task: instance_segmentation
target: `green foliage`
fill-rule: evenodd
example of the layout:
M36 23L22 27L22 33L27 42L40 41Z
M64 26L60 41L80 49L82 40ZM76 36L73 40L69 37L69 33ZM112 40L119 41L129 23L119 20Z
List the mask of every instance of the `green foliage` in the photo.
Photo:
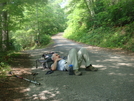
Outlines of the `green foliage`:
M88 32L84 32L84 31L80 33L81 32L78 32L74 34L65 34L65 38L66 37L73 40L84 43L91 45L99 46L101 47L116 48L121 48L129 50L134 51L134 35L133 31L134 33L134 28L131 26L134 26L134 23L123 27L117 28L112 27L112 28L107 27L103 28L105 27L100 27L94 30L95 29L90 29L90 31Z
M60 7L59 3L63 1L60 0L1 0L0 3L0 28L0 51L2 51L2 43L6 42L9 43L4 45L7 47L8 47L13 50L18 51L32 47L36 46L37 45L43 46L49 44L51 40L50 36L55 34L60 31L62 31L64 30L66 26L65 21L66 21L64 12L62 8ZM0 55L0 76L5 74L8 69L8 65L4 63L9 62L9 61L10 58L8 58L7 53L3 55ZM2 35L4 32L8 32L6 34ZM36 43L36 41L39 41L39 44ZM8 52L10 51L5 50ZM2 26L7 26L5 27Z
M36 40L38 40L41 46L42 43L43 44L45 45L49 43L51 39L50 38L49 36L56 34L58 32L63 32L66 26L65 21L66 21L64 12L62 8L61 8L59 4L62 1L60 0L44 0L46 1L40 0L36 1L36 0L14 0L12 2L8 1L7 2L6 6L1 9L0 10L1 11L3 10L8 12L8 21L7 19L8 25L8 32L9 37L8 37L10 49L13 49L17 51L24 49L28 47L32 47L36 45L35 39ZM0 36L1 39L3 37L1 36ZM0 20L1 22L1 18L0 16ZM2 1L5 2L7 1Z
M10 69L8 65L3 62L0 62L0 78L5 77L7 72L11 70Z
M134 8L133 4L134 6L134 1L132 0L128 0L130 1L125 2L127 1L123 2L119 2L118 4L110 6L107 8L109 15L109 19L111 19L111 22L112 24L118 26L116 25L121 26L123 26L130 23L132 21L134 21Z
M68 26L65 32L64 36L67 38L80 42L86 43L90 45L94 45L103 47L116 48L123 48L129 50L134 50L133 42L134 38L133 34L134 31L132 26L134 26L133 21L134 23L134 1L132 0L116 0L112 1L106 0L81 0L78 2L75 1L77 0L68 0L71 1L67 6L69 8L65 9L69 11L67 12L68 16L68 23L67 21ZM71 5L73 4L74 6Z
M46 34L42 35L41 35L40 39L41 37L40 42L42 45L48 45L46 44L50 43L51 37L48 35L44 35Z

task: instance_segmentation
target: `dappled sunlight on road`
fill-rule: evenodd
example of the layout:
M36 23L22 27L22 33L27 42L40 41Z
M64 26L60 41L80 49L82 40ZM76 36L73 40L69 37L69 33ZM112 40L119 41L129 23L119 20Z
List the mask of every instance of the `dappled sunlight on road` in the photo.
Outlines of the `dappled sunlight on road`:
M57 94L61 94L59 93L61 92L57 91L57 89L55 90L50 90L52 91L45 90L41 92L38 96L40 97L40 100L44 100L51 99L55 97L56 97Z
M134 58L127 56L116 54L106 51L102 50L98 47L89 46L81 44L75 43L72 41L61 38L59 33L59 35L55 36L53 36L53 40L55 41L54 45L45 49L34 50L28 51L35 60L32 58L33 64L31 68L33 72L35 72L39 73L35 79L36 80L41 83L41 86L33 85L35 84L30 84L29 89L27 89L23 90L27 92L27 96L33 101L85 101L132 101L134 92L133 93L134 75ZM82 63L81 69L79 70L81 70L83 74L82 76L68 75L68 72L54 71L54 73L47 75L45 75L45 74L47 70L43 69L42 65L40 63L38 68L36 70L35 63L36 58L37 60L44 53L50 51L57 51L61 53L61 55L67 55L70 49L75 48L78 50L82 47L85 47L89 52L90 60L91 64L99 70L96 72L89 71L85 71L85 67Z
M112 72L107 74L112 75L122 76L125 76L127 74L117 73Z
M120 62L122 60L118 59L115 59L111 58L109 59L105 59L104 62L109 62L107 61L114 62Z
M30 88L25 88L20 91L22 93L27 92L31 90Z
M134 64L132 63L119 63L116 65L123 66L133 66Z
M64 46L62 45L64 44L56 44L58 45L54 45L54 47ZM73 46L76 44L73 43L70 43L68 44L65 45Z
M100 70L106 70L108 68L103 65L94 65L96 64L92 65Z
M27 94L24 96L26 97L25 100L32 101L62 101L62 98L58 99L56 99L56 96L60 94L60 91L59 93L58 88L54 89L45 90L45 87L42 87L42 89L36 89L39 87L31 86L29 87L31 88L27 88L19 92ZM22 100L24 99L19 99ZM47 87L46 89L48 89Z
M55 88L48 85L46 85L48 84L44 82L43 81L41 86L34 85L30 85L29 88L23 89L21 92L25 93L24 92L26 93L26 99L31 99L31 101L37 101L35 100L39 101L37 100L42 101L63 101L62 98L58 99L60 98L57 99L56 95L57 97L60 93L59 88L57 87Z

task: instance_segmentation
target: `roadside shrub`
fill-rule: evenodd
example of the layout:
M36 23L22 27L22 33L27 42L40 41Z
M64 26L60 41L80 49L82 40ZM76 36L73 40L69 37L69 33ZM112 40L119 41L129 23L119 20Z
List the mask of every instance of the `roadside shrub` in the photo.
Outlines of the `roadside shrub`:
M70 31L69 35L67 32L67 35L64 35L65 37L76 41L79 42L85 43L91 45L103 47L114 48L122 48L128 50L134 51L134 33L133 29L134 31L133 25L134 27L134 23L123 27L116 27L118 28L112 27L113 28L107 27L100 27L96 29L89 29L89 32L83 31L83 32L78 30L76 33L71 33Z
M44 34L40 36L40 44L43 45L48 45L46 44L50 43L51 37L48 35Z
M10 69L9 66L5 63L4 62L0 62L0 78L5 77L7 72L11 70Z

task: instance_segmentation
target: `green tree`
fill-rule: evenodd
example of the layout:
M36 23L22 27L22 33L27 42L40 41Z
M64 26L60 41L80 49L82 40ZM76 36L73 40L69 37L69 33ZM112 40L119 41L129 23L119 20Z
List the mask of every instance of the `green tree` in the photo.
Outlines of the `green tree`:
M1 10L0 8L1 12L1 45L2 51L6 51L7 50L9 45L7 44L9 43L8 34L9 30L8 32L8 14L6 8L8 2L6 1L2 1L4 2L0 2Z
M99 45L109 47L123 47L123 45L133 43L132 38L131 38L133 35L133 31L132 30L128 30L130 31L129 34L127 34L121 35L122 32L116 32L117 28L126 29L131 29L129 28L130 26L133 30L132 26L134 21L134 0L78 0L68 0L68 3L65 8L65 13L66 11L68 21L67 24L67 28L66 28L64 36L71 39L81 42L83 42L94 45ZM130 45L128 46L132 47L134 46ZM124 29L123 31L125 33L126 33ZM130 42L127 41L130 40Z
M6 40L2 42L4 42L8 43L4 45L7 47L10 41L11 42L12 42L15 47L20 47L25 48L25 47L33 45L35 43L34 40L38 40L40 43L41 37L44 34L48 35L52 35L55 33L59 31L63 31L65 28L65 24L64 13L62 9L60 8L59 3L62 1L56 0L57 1L47 0L25 0L9 0L5 1L1 1L0 4L7 3L3 6L2 4L1 6L4 7L0 10L3 15L1 18L1 22L4 22L0 25L3 26L7 25L6 26L4 30L4 27L1 27L1 31L6 30L5 32L8 32L8 33L4 34L2 34L6 36L4 38L2 35L1 33L1 39ZM9 32L9 36L9 37L7 36L8 34ZM20 37L25 37L25 39ZM19 48L18 48L16 49L21 49ZM47 36L46 38L48 38ZM49 44L49 41L48 42Z

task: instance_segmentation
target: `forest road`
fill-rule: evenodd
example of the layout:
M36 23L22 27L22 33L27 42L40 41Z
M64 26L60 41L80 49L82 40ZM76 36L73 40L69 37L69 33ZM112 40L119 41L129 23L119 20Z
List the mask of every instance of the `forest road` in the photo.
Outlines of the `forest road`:
M27 101L134 101L134 57L120 54L116 54L115 52L108 51L104 49L97 47L87 45L74 42L75 41L68 40L62 37L63 32L58 34L52 37L54 44L44 49L28 50L24 52L29 53L32 58L31 60L33 64L31 68L33 72L37 72L40 74L38 74L35 79L39 82L42 84L39 86L31 83L27 89L25 93L26 93L27 99L24 100ZM61 55L67 55L70 49L75 48L78 50L82 47L85 47L89 52L90 60L93 66L98 68L99 70L96 72L89 72L84 70L84 66L83 64L80 70L83 72L82 76L69 75L68 72L56 71L55 72L51 74L45 75L46 71L46 70L42 69L42 68L41 64L36 70L35 64L35 60L41 57L42 54L46 52L52 51L56 51L60 52Z

